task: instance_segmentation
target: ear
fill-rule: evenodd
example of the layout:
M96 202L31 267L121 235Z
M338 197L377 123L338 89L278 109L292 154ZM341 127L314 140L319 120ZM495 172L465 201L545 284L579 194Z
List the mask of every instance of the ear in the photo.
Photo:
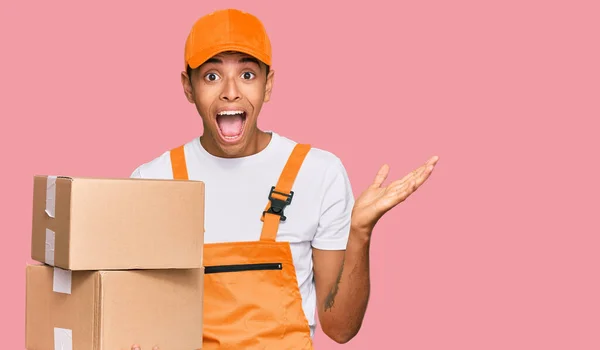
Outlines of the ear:
M275 71L272 69L270 69L269 73L266 80L264 102L268 102L270 99L274 81L274 77Z
M191 81L191 77L189 77L185 71L181 71L181 82L183 87L184 93L187 99L190 103L194 103L193 87L192 86Z

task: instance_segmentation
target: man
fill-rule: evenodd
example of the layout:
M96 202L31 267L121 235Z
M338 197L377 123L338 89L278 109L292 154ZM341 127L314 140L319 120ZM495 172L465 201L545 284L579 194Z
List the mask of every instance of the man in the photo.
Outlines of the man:
M381 168L371 186L355 201L345 169L339 158L329 152L295 142L272 131L262 131L257 126L257 119L264 103L269 101L274 81L270 42L264 27L256 17L241 11L229 9L215 12L199 19L192 28L185 45L185 64L181 79L186 99L194 104L203 122L204 134L134 169L133 178L190 179L203 181L206 185L205 242L204 261L206 268L205 282L204 349L228 348L311 349L317 317L324 333L338 343L346 343L359 332L366 309L370 291L369 254L371 232L382 215L407 197L427 179L437 161L436 156L404 178L383 187L388 171L387 165Z

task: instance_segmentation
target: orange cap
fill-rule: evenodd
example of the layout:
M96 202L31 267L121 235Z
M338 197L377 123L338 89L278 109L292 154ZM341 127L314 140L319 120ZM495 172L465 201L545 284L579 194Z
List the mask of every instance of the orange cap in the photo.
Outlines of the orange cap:
M216 11L202 17L195 22L187 38L185 46L185 69L188 65L194 69L216 54L226 51L238 51L252 56L270 66L271 62L271 44L265 28L258 18L248 13L234 9L225 9Z

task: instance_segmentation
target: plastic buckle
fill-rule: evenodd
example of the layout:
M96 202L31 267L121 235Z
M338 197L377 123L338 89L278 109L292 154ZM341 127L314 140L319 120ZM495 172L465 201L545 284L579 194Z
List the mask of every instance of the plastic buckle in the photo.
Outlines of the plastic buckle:
M275 191L275 186L273 186L270 191L268 198L271 203L269 209L263 212L263 216L267 213L274 214L280 216L280 221L285 221L286 217L284 214L284 208L291 203L294 193L293 191L290 191L290 194L283 193L281 192ZM274 198L272 194L277 194L286 197L286 199L282 200L278 198Z

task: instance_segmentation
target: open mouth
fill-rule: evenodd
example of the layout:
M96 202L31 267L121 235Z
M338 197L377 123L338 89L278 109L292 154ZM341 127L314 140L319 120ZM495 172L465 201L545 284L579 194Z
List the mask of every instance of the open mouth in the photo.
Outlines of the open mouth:
M216 120L220 135L224 141L229 142L234 142L238 141L242 137L244 130L246 118L246 112L242 110L228 110L219 112L216 116Z

